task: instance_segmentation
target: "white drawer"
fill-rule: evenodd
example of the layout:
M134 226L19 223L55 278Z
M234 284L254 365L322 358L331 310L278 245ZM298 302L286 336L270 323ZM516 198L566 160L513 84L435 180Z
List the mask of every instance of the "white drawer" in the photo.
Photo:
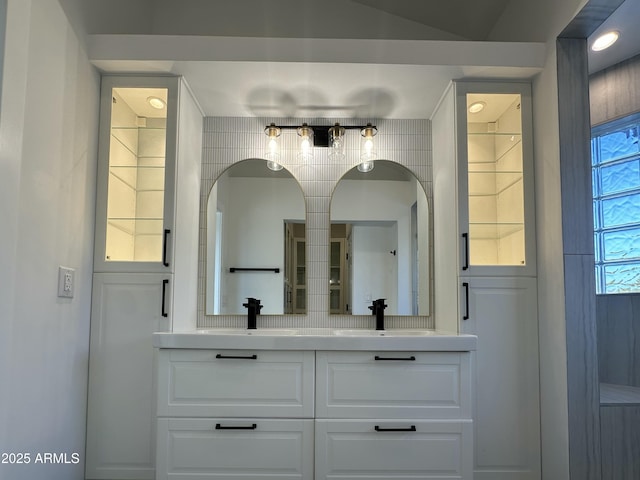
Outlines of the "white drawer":
M291 480L313 480L313 460L314 420L295 420L241 419L219 418L209 419L159 418L157 428L158 434L156 480L228 480L232 478L238 480L284 479Z
M315 480L406 479L428 479L432 480L471 479L473 460L473 437L471 421L451 421L399 420L316 420L315 433L315 453L316 457Z
M194 350L161 350L159 354L158 383L158 416L183 417L261 417L314 418L314 351L290 351Z
M458 419L471 418L470 396L471 392L470 373L470 357L468 353L378 352L316 352L316 418L406 418L429 419Z

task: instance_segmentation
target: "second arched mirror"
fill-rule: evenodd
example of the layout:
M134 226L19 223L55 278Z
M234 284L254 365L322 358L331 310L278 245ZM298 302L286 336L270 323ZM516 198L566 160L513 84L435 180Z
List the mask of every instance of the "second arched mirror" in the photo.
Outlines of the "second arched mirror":
M306 313L305 218L305 204L302 190L293 176L285 168L277 171L268 168L266 161L261 159L248 159L236 163L227 169L218 179L211 190L207 204L206 301L206 313L210 315L221 314L245 314L246 310L243 305L249 297L260 299L262 306L261 314Z
M427 197L424 190L413 173L403 166L391 161L376 160L372 170L364 172L355 167L346 173L338 183L332 196L330 216L331 220L329 273L330 289L329 312L336 314L370 315L372 302L383 297L387 305L385 315L429 315L429 213Z

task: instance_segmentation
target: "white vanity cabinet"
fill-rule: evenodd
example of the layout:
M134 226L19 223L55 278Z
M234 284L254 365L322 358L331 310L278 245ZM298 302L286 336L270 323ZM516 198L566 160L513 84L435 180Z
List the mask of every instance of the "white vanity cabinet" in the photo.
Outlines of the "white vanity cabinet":
M410 479L472 479L473 425L471 414L471 379L469 353L449 352L445 353L425 352L362 351L358 352L316 352L316 379L315 479L405 478Z
M539 388L538 338L536 279L524 277L512 278L484 277L471 277L463 279L466 305L462 307L466 317L461 328L465 333L478 335L477 351L472 352L473 364L473 375L477 383L474 393L475 461L475 480L534 480L540 478L540 411Z
M202 115L183 80L178 77L125 77L105 76L102 80L100 137L96 213L96 227L89 363L89 383L85 474L87 479L153 479L155 474L154 350L150 339L153 332L194 328L197 308L194 293L197 287L198 216L201 151ZM152 107L148 101L153 98L160 109Z
M416 338L343 337L329 333L283 336L192 334L159 334L154 335L154 345L158 347L157 414L157 479L244 479L356 480L380 478L472 480L473 444L471 349L475 348L475 337L453 335ZM433 351L415 351L407 345L433 345ZM368 344L382 346L380 350L362 350ZM223 344L237 345L233 348L220 348ZM263 345L252 350L248 345ZM390 344L403 347L391 349Z
M154 363L154 349L150 339L153 332L169 330L168 317L162 317L163 283L158 281L158 274L105 274L95 273L93 284L90 349L86 455L86 479L153 479L155 468L154 444L155 432L155 413L153 400L155 388Z
M267 478L313 480L314 351L240 350L183 350L161 349L159 353L158 388L157 480L172 479L217 479L240 478L247 480Z
M475 384L473 399L475 451L474 458L474 479L479 480L539 480L541 476L537 294L533 173L531 90L529 83L452 82L431 118L433 141L435 314L436 328L478 335L478 348L472 355ZM451 219L451 205L457 213L457 218Z

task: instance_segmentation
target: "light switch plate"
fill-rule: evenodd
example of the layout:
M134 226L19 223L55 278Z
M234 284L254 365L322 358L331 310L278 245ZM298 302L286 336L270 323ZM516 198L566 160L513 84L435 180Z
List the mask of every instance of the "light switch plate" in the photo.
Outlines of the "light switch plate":
M74 292L74 276L75 270L72 268L61 266L59 266L58 285L58 297L73 298Z

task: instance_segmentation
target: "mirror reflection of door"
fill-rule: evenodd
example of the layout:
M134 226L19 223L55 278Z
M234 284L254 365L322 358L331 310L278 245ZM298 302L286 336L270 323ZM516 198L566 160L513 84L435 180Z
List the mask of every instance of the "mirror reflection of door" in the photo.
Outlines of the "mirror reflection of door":
M397 229L396 222L372 221L345 224L332 224L330 291L332 295L330 313L365 315L371 314L369 307L374 299L385 298L389 311L397 312L398 294Z
M374 300L384 298L387 305L385 313L391 315L427 315L429 311L429 264L429 210L425 191L411 171L395 162L378 160L370 173L359 172L354 168L344 175L334 190L331 203L331 243L329 272L330 288L329 313L342 314L371 315L369 308Z
M350 285L350 265L351 259L350 255L351 229L351 224L331 224L331 230L329 264L329 271L330 313L335 314L346 314L351 313Z
M305 252L306 246L305 223L286 221L284 223L285 234L284 251L285 264L284 275L284 314L297 314L306 312L306 257Z

